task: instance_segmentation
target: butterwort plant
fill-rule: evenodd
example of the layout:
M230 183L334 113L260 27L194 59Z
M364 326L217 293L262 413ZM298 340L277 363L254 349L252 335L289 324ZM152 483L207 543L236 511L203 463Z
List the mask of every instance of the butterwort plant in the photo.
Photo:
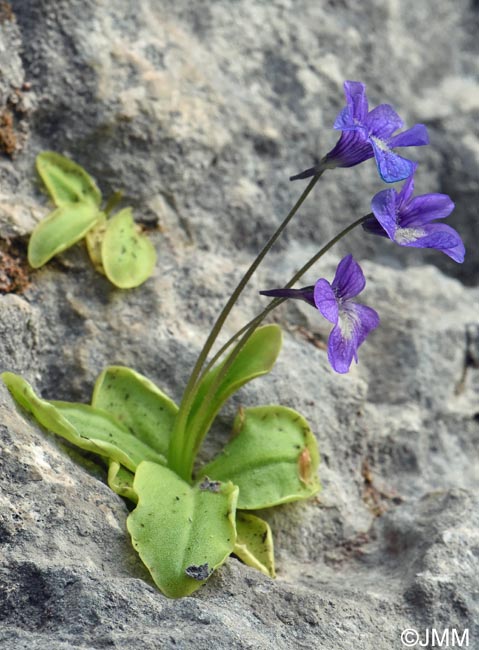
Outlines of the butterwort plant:
M156 252L152 244L134 221L131 208L124 208L112 216L111 213L121 199L121 192L114 193L102 210L102 195L94 179L79 165L72 160L56 152L44 151L36 157L36 166L38 173L56 207L47 217L38 223L30 236L28 248L28 261L33 268L40 268L53 257L85 238L89 255L96 270L105 275L116 287L127 289L139 286L152 274L156 261Z
M345 82L346 104L333 125L342 132L337 145L315 166L293 178L312 178L291 210L249 267L218 316L200 352L178 405L148 378L125 366L108 366L97 378L89 405L42 399L23 378L8 371L1 376L16 400L46 428L84 450L97 454L106 465L108 486L133 504L126 523L132 542L160 590L169 598L190 595L232 554L272 578L275 574L272 530L254 511L312 497L320 488L318 477L319 454L316 439L305 417L293 409L273 404L240 409L232 425L232 433L221 452L206 465L197 464L197 454L219 411L229 397L248 382L271 371L281 349L281 329L275 324L262 324L270 312L288 299L302 299L332 325L328 343L328 358L333 370L345 374L358 359L358 349L380 322L376 310L358 299L366 284L364 273L354 255L348 254L339 262L333 279L321 277L313 284L299 289L294 286L311 267L344 236L361 224L368 233L383 236L402 246L437 248L461 263L465 252L459 236L452 228L436 221L448 217L454 206L446 195L432 194L413 197L413 177L417 164L398 155L394 148L427 144L427 129L421 124L394 136L403 123L387 103L369 111L363 83ZM340 167L351 167L374 157L382 179L389 183L406 179L400 190L384 189L372 199L371 212L354 220L310 258L284 286L260 292L273 299L220 348L213 350L225 322L249 280L325 171ZM88 199L89 210L99 206L99 195Z

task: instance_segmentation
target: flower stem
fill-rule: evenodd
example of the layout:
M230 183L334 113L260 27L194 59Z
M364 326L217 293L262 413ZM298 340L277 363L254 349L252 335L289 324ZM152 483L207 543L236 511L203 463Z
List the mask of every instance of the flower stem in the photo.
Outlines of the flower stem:
M168 454L168 465L185 480L190 480L189 471L184 467L189 467L190 463L188 459L184 457L185 447L189 446L185 430L189 413L194 399L196 386L203 366L207 359L208 355L230 312L247 283L262 261L306 199L325 170L320 168L311 180L295 204L276 231L265 245L244 275L218 317L198 357L184 392L172 434Z
M188 459L190 463L190 473L196 455L206 431L202 430L202 421L207 414L212 398L243 347L255 330L269 313L288 298L274 298L264 310L236 333L215 355L207 365L200 377L198 384L228 347L240 336L242 337L225 361L223 366L216 377L195 416L196 430L189 431L188 440L185 446L184 463ZM327 252L341 239L352 230L372 216L371 213L356 220L341 231L312 257L291 279L284 288L289 288L294 284Z
M256 328L272 310L284 302L288 298L276 298L269 303L263 312L262 312L244 326L229 339L218 351L208 363L201 374L200 382L206 374L221 356L239 336L249 329L254 323ZM372 216L372 212L355 221L344 229L322 248L302 267L298 271L285 286L284 288L290 288L327 252L342 238L352 230Z

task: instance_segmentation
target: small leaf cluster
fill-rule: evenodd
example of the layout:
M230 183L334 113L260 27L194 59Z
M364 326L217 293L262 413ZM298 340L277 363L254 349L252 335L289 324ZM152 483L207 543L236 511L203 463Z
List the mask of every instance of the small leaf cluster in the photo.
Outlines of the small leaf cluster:
M276 325L266 325L257 329L229 366L211 400L207 401L208 389L216 380L228 358L205 374L196 392L183 432L176 429L179 410L176 404L150 380L129 368L121 366L108 366L97 379L90 404L50 401L40 398L24 379L10 372L3 373L2 378L17 402L31 413L44 427L79 447L100 456L108 467L108 484L113 491L134 503L136 508L128 515L127 525L133 544L158 587L169 597L187 596L200 587L232 552L248 565L271 577L275 575L272 533L269 524L251 511L311 497L320 489L317 474L319 459L316 441L305 419L292 409L276 405L240 408L233 425L232 435L219 455L207 464L190 473L190 457L186 454L181 472L174 471L169 460L172 437L178 434L187 439L194 458L216 415L228 398L243 385L271 370L281 349L281 329Z
M125 289L139 286L152 274L156 261L156 252L151 242L134 222L131 208L125 208L109 218L109 214L121 197L115 194L102 211L102 195L93 178L80 166L71 160L55 152L45 150L36 157L36 168L57 208L36 226L30 237L28 249L28 261L33 268L40 268L54 256L65 250L85 237L88 251L96 270L105 275L115 286Z

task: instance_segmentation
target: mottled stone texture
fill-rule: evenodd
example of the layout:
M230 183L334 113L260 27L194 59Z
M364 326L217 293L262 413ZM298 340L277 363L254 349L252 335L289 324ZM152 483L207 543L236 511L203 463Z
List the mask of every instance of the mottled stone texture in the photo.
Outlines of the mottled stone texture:
M16 408L6 390L0 386L0 649L6 649L250 649L395 650L405 627L469 630L471 648L479 648L479 464L479 333L477 181L478 174L477 3L465 1L167 0L18 0L0 3L0 253L14 251L21 271L27 233L50 208L35 179L33 164L38 151L52 149L73 157L96 177L105 195L122 188L139 221L147 225L160 257L153 278L136 291L117 291L92 269L80 245L32 275L23 293L0 296L0 369L20 372L46 397L88 401L95 378L106 364L124 363L151 377L177 400L212 321L249 262L305 186L288 182L289 175L311 165L336 142L331 125L343 103L342 80L364 80L372 105L390 101L409 125L423 121L430 130L431 146L411 152L419 164L417 192L448 192L458 206L448 222L464 235L468 257L461 267L439 253L397 248L391 243L354 232L304 282L332 273L339 256L349 251L363 261L368 284L363 300L379 311L383 323L360 350L360 364L346 376L333 375L325 355L328 326L307 304L285 304L274 316L285 329L285 348L273 373L243 390L225 409L201 455L206 459L226 437L237 406L280 402L303 412L319 439L323 490L318 499L264 513L274 529L279 574L275 582L231 559L195 596L170 602L157 591L130 545L125 526L126 504L106 487L103 467L40 429ZM383 187L371 160L358 168L327 173L243 297L227 328L230 334L264 304L257 291L285 283L297 268L344 225L369 210L370 198Z

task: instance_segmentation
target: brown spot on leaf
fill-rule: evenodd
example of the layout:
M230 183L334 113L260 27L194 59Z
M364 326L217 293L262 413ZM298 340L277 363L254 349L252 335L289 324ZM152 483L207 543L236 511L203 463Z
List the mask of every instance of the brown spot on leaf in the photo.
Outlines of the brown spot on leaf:
M244 427L245 417L245 411L244 407L240 406L238 410L237 419L236 417L235 421L231 435L231 438L233 438L239 434L243 428Z
M311 467L312 465L311 456L308 448L306 446L301 452L298 457L298 468L300 479L302 482L306 484L310 482L311 474Z

